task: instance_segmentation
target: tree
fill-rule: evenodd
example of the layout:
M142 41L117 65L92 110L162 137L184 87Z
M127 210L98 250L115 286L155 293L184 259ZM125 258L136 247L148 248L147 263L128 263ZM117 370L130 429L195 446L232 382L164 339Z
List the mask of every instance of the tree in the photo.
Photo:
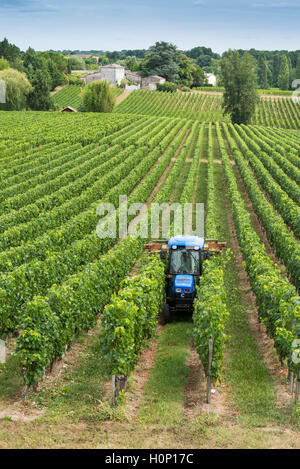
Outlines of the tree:
M198 65L199 66L207 71L212 72L214 71L210 68L212 68L213 60L216 59L220 59L219 55L215 53L213 53L211 48L201 47L196 47L188 51L185 52L187 56L195 60Z
M38 57L42 58L42 60L46 61L51 60L55 65L58 70L61 74L66 74L68 70L68 62L66 58L61 54L57 52L49 51L45 52L39 52L37 53Z
M12 44L11 45L5 37L4 40L0 42L0 57L4 57L9 63L13 67L14 63L20 59L20 49L16 46Z
M105 65L109 64L109 60L106 56L102 55L98 57L98 60L99 64L103 66L104 65Z
M55 62L50 59L49 58L46 62L47 66L47 69L51 79L51 88L49 89L53 90L58 86L62 85L64 83L64 79L63 74L59 71L57 66Z
M8 68L8 69L0 71L0 80L4 80L6 87L6 103L1 105L1 109L10 110L22 110L26 108L27 96L32 91L32 87L25 74L22 73L14 69Z
M103 112L107 113L112 112L115 104L115 96L112 89L109 84L106 80L102 81L95 81L84 87L81 96L84 108L86 112Z
M84 60L76 57L72 57L72 56L68 58L68 73L71 73L72 70L84 70L86 69L86 65Z
M288 90L290 86L290 71L288 61L286 55L282 55L280 59L279 73L278 78L278 85L279 89L284 90Z
M257 84L255 70L252 56L248 53L245 53L241 58L238 51L229 50L228 52L224 54L221 63L221 69L223 86L225 87L223 106L226 112L230 114L232 121L239 124L244 123L249 123L251 117L255 111L255 108L258 101Z
M43 68L43 62L42 58L38 56L38 55L33 48L29 47L24 55L23 62L25 70L25 71L31 68L34 70Z
M157 43L149 48L149 52L146 56L145 60L141 64L140 68L141 70L142 76L154 75L158 75L164 77L168 81L179 83L179 73L181 57L181 53L177 49L175 45L165 42L155 42Z
M265 57L266 56L262 53L259 57L258 62L258 79L259 87L262 89L268 89L268 69Z
M181 54L179 65L179 73L178 71L179 76L179 80L180 84L182 84L188 87L191 87L193 83L193 69L194 67L192 61L185 54Z
M204 71L197 65L193 65L192 71L193 81L192 86L195 87L199 87L204 86L208 84L208 81Z
M280 56L277 52L273 57L273 66L272 64L273 72L273 86L276 87L278 86L278 79L280 64Z
M116 51L112 51L114 52L107 52L106 55L109 60L111 63L115 62L121 58L120 53Z
M50 59L47 59L48 56L40 53L36 53L34 49L28 48L24 56L24 67L28 78L32 86L32 90L28 96L27 102L30 109L35 110L42 110L46 111L53 108L53 103L50 97L49 91L53 89L58 85L63 83L63 75L59 72L55 62Z
M124 61L124 65L127 70L136 71L138 70L139 66L135 56L128 56Z
M3 57L1 57L0 60L0 70L5 70L9 68L9 65L7 60Z
M169 82L166 81L166 82L160 84L159 82L157 85L157 91L168 92L176 92L177 90L177 85L175 83Z
M295 79L299 79L300 81L300 54L298 54L297 64L296 66Z
M33 88L29 94L27 98L28 107L32 110L48 111L54 108L54 105L49 93L49 87L47 74L41 69L37 69L31 74L30 81Z

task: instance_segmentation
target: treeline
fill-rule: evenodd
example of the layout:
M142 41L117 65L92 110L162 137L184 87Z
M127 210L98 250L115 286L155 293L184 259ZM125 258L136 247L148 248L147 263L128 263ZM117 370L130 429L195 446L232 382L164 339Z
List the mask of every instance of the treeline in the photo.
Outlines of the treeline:
M256 72L258 76L258 84L260 89L278 88L282 90L292 89L291 87L293 80L300 79L300 50L292 51L280 50L282 51L261 51L252 48L248 51L239 48L238 51L241 56L248 52L254 59ZM114 52L93 50L91 51L77 51L66 50L60 51L63 55L82 54L91 54L95 57L99 57L99 62L103 64L116 62L120 63L132 71L139 71L152 49L151 46L148 50L144 49L113 51ZM206 72L216 74L220 85L222 86L220 70L220 62L223 56L215 52L211 48L200 46L188 50L179 51L192 60L193 64L198 66Z
M4 80L6 87L6 103L0 104L0 109L5 110L20 110L24 109L39 110L50 110L55 108L49 92L69 81L68 75L72 69L81 65L81 63L76 57L68 58L59 53L54 51L38 52L31 48L24 52L4 38L0 43L0 80Z

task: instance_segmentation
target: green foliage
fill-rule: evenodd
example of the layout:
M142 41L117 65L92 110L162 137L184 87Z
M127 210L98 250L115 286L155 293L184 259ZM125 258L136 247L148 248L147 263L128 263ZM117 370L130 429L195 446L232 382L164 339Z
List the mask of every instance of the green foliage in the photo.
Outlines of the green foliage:
M115 96L112 89L107 81L95 81L86 86L83 90L81 95L83 104L85 111L90 112L101 112L107 113L112 112L115 104Z
M137 71L138 71L139 67L139 64L135 56L129 56L124 60L122 61L124 66L126 70Z
M224 99L224 108L227 113L230 114L232 121L239 124L244 123L249 123L250 120L255 111L258 100L256 78L253 61L251 55L246 53L241 58L237 51L233 51L229 50L223 57L221 63L222 81L225 88Z
M51 60L47 60L46 64L48 72L50 76L51 80L51 88L49 89L53 90L58 86L62 85L64 82L64 78L63 74L59 71L57 66L56 63Z
M197 297L194 302L194 307L193 320L194 324L193 335L195 345L206 374L208 373L209 340L213 339L213 351L212 366L210 372L213 382L220 378L225 344L225 327L229 314L227 310L225 288L223 271L229 256L225 257L224 255L217 257L213 257L208 261L204 261L204 268L200 283L197 289ZM207 199L205 229L206 239L218 239L216 213L214 171L213 169L214 163L213 138L212 135L212 125L209 123L208 138L208 161L207 184Z
M157 91L170 92L176 92L178 88L178 86L177 84L166 81L165 83L158 83L157 86Z
M0 80L4 81L6 85L6 104L0 104L0 108L7 110L21 110L26 108L26 103L27 97L32 90L32 87L25 75L21 73L16 70L10 68L0 71Z
M235 174L224 144L220 129L217 123L217 132L224 169L228 193L236 226L239 243L253 290L256 296L260 320L264 322L268 332L274 339L276 347L282 359L287 359L290 369L294 371L300 366L292 362L292 339L300 337L300 299L295 288L287 278L283 277L278 265L272 262L252 224L251 217L246 207L238 188ZM264 225L267 230L269 225L274 227L273 240L280 236L281 227L275 218L275 211L267 213L270 208L263 198L260 190L255 186L253 176L248 172L241 175L247 188L252 186L257 195L249 195L254 203L262 201L261 214L265 211L266 217ZM236 161L241 172L243 166L239 164L240 157ZM282 241L282 250L287 249L287 244ZM295 254L294 260L299 259L299 255ZM237 150L233 155L238 155Z
M120 88L125 89L127 83L125 78L124 77L121 81L120 86Z
M71 73L73 74L68 75L68 84L70 85L83 86L84 84L83 80L80 78L80 74L76 73Z
M197 289L197 297L194 303L194 310L193 317L194 327L193 336L195 345L206 374L208 371L209 340L213 339L213 355L211 371L211 376L214 382L220 378L220 374L226 337L225 332L225 327L229 314L227 310L223 271L225 259L224 257L214 257L209 261L205 261L203 275L200 282L200 285Z
M53 109L53 103L48 92L64 82L64 77L62 72L58 68L56 62L51 59L49 53L37 53L31 48L29 48L24 55L24 67L28 78L33 88L32 92L28 95L28 107L33 110L41 110L45 111ZM55 53L53 57L56 57Z
M68 59L68 73L71 73L72 70L86 70L86 65L84 60L79 58L70 56Z
M145 90L138 90L130 93L128 97L117 106L115 112L119 113L136 114L141 114L159 116L187 118L192 120L207 121L229 121L229 116L224 114L222 108L222 97L209 94L199 93L191 92L193 93L151 91Z
M102 66L105 65L109 64L109 60L106 56L100 55L98 58L98 60L101 66L102 64Z
M186 55L182 54L181 55L179 65L179 83L185 86L190 87L191 87L194 81L194 77L193 72L195 71L195 67L192 62Z
M264 54L262 53L259 58L258 63L258 81L259 87L263 89L267 89L269 85L268 82L268 70L266 60Z
M194 87L198 87L205 86L208 82L207 78L203 69L202 69L197 65L193 65L192 70L192 76L193 80L192 85Z
M34 295L44 295L54 282L60 283L69 275L76 273L83 265L99 257L115 243L115 238L99 239L95 230L99 220L96 210L100 201L113 203L117 206L121 194L129 194L143 177L147 175L129 198L129 202L146 202L174 154L189 126L187 123L173 143L155 167L155 170L147 174L161 153L168 147L179 130L181 122L171 120L167 122L163 119L150 123L147 127L143 121L137 125L133 121L127 133L128 116L123 117L117 128L121 129L118 136L113 134L111 125L105 128L111 131L98 148L92 145L83 147L79 144L71 149L72 159L68 153L64 155L66 148L65 143L53 153L58 161L48 162L53 155L46 146L44 157L39 159L35 152L27 168L39 175L29 181L37 188L29 189L30 183L17 184L18 193L14 194L13 189L8 186L13 182L11 178L7 178L16 169L16 163L6 172L7 187L2 194L6 198L7 204L1 204L2 211L8 209L11 214L2 214L0 226L2 231L7 231L2 241L9 249L7 256L2 252L1 270L4 274L0 278L0 331L15 330L19 327L19 319L25 304L31 300ZM100 121L84 115L87 119L87 128L95 126L99 131ZM52 176L53 181L40 174L39 165L43 165L43 169ZM80 120L69 116L72 130L75 122ZM14 183L23 181L19 176L13 176ZM68 116L59 114L61 122L66 121ZM18 194L21 189L25 194ZM132 142L137 144L136 150ZM24 242L19 246L21 238ZM127 219L132 220L132 214Z
M289 89L291 84L290 81L290 71L288 61L286 56L282 55L280 59L279 67L278 80L277 82L279 89L285 90Z
M44 111L53 109L53 102L51 98L49 93L48 82L48 78L46 74L41 69L37 69L36 71L31 74L30 79L31 85L33 86L33 90L28 94L27 101L28 106L31 110Z
M4 57L9 63L12 67L15 65L19 58L20 54L20 49L16 46L12 44L11 45L5 37L4 40L0 42L0 57Z
M87 70L99 70L99 65L96 63L90 63L87 68L89 69Z
M69 84L55 94L54 93L53 100L54 104L56 104L59 108L60 109L70 106L76 109L77 110L80 108L81 104L81 99L80 95L81 91L81 87L76 84ZM79 81L82 83L82 80Z
M103 315L101 341L103 355L106 357L110 364L112 374L116 375L120 374L127 375L133 370L134 366L147 342L154 334L156 327L158 314L161 310L164 298L164 289L165 267L158 257L154 257L147 262L140 274L132 278L128 278L123 282L121 291L112 298L111 304L106 307Z
M7 60L3 57L1 57L0 60L0 71L3 70L5 70L9 68L9 65Z
M295 79L300 79L300 53L299 53L297 61L297 64L295 74Z
M35 383L43 374L46 368L57 358L63 355L65 349L70 343L78 332L90 329L95 323L99 313L119 286L121 281L127 274L140 252L141 242L128 238L110 251L96 262L90 264L81 272L71 277L61 286L54 285L50 291L48 297L36 297L28 303L22 318L22 332L17 341L17 350L24 372L25 383L29 386Z
M156 44L150 47L147 55L145 59L141 64L140 69L141 67L142 76L157 75L161 76L167 79L168 81L177 83L179 80L179 73L181 57L182 54L178 51L176 46L172 44L165 42L156 42Z

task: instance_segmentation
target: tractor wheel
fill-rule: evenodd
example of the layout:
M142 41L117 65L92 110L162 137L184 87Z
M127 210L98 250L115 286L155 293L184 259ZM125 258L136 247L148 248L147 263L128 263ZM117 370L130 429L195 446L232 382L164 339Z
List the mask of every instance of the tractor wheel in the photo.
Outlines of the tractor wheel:
M168 304L165 304L164 307L163 311L164 323L166 324L170 322L171 322L171 315L170 308Z

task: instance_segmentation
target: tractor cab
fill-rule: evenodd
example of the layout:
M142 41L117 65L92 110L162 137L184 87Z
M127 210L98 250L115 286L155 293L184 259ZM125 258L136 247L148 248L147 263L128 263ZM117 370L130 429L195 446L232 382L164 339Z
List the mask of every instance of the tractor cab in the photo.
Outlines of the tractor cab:
M193 304L196 294L196 288L200 281L200 277L202 273L202 264L204 257L204 239L194 236L177 236L170 239L168 244L169 250L169 254L166 284L166 304L164 314L166 321L170 320L171 312L176 311L183 311L192 312Z
M215 240L208 240L204 241L204 239L196 236L176 236L167 241L154 241L144 246L151 253L160 253L161 259L167 259L166 280L166 302L164 306L164 318L165 322L169 322L174 312L183 312L191 313L193 310L193 305L197 292L197 286L199 285L202 272L203 261L210 258L211 254L221 254L223 248L226 247L226 243Z

